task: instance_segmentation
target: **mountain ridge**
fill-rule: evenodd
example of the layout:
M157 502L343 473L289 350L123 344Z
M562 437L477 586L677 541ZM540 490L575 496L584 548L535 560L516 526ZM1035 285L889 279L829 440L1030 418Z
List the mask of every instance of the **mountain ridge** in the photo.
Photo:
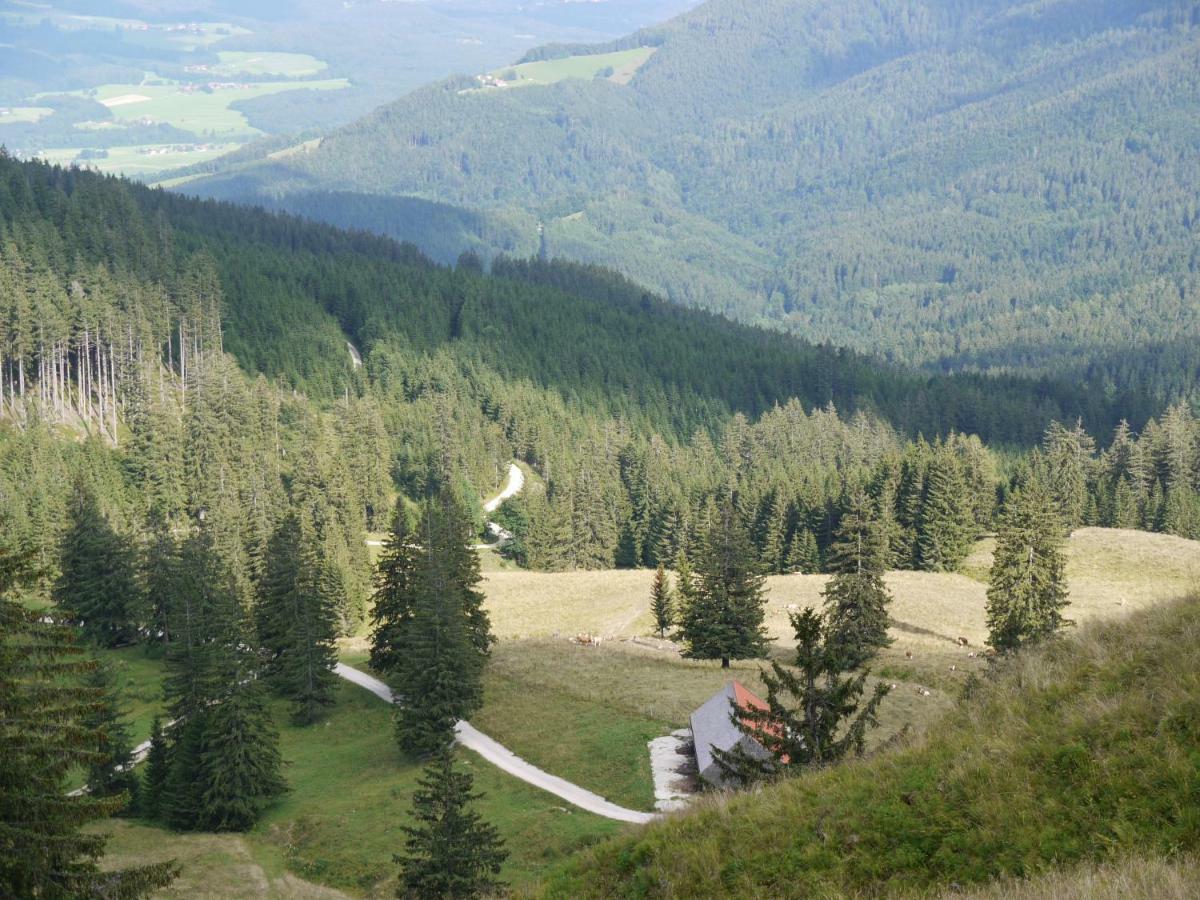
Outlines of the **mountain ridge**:
M638 33L624 43L655 42L657 49L624 87L602 79L460 94L466 82L448 81L428 86L326 136L310 154L251 165L190 184L186 190L314 211L313 192L410 197L462 207L483 219L461 233L457 247L526 255L537 247L536 225L544 223L546 253L614 267L670 298L904 362L946 371L962 367L1060 369L1060 341L1083 354L1133 334L1149 341L1200 331L1194 197L1200 94L1200 12L1186 2L1097 3L1086 0L857 2L837 11L802 0L776 0L749 8L712 0L670 22ZM365 215L360 225L388 232L387 215ZM399 236L422 243L427 239L416 222Z

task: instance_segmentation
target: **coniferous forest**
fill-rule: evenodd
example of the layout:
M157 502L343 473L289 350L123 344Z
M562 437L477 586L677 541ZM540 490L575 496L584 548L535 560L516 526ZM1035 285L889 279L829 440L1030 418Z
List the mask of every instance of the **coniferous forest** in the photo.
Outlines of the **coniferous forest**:
M658 633L678 639L684 657L728 665L767 654L765 575L829 573L822 612L791 613L796 662L764 673L771 704L757 716L781 734L768 759L728 758L720 763L743 782L774 777L789 759L824 766L861 749L888 688L868 688L866 666L889 642L887 570L957 571L982 535L997 534L988 617L992 646L1005 652L1047 640L1065 625L1062 544L1071 530L1092 524L1200 539L1200 423L1183 395L1154 379L1096 380L998 371L936 374L676 305L601 266L554 260L462 255L453 266L436 263L408 244L284 215L170 194L117 179L0 155L0 585L5 633L0 649L0 744L20 762L2 824L40 803L58 856L34 853L38 835L9 829L0 836L33 862L0 873L32 896L74 896L94 886L103 842L77 830L88 821L128 812L177 832L247 832L290 790L279 727L314 728L336 703L338 640L370 630L372 668L407 686L394 720L405 756L427 763L400 863L403 896L500 890L505 851L499 833L469 808L480 798L452 750L456 724L484 707L483 673L494 644L473 543L488 538L481 506L516 460L529 484L492 514L510 563L533 570L657 569L652 609ZM154 726L141 778L127 777L134 761L109 672L79 656L135 646L166 667L164 716ZM122 870L113 883L133 897L170 882L173 865ZM39 703L48 699L67 736L23 743ZM72 772L84 772L88 793L56 807ZM381 534L382 557L373 568L366 538ZM41 752L56 763L30 781ZM85 686L73 701L60 682Z

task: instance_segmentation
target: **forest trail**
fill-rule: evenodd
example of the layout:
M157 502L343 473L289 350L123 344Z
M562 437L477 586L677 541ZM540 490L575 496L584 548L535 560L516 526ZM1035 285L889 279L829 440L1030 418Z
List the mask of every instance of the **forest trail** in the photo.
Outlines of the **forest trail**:
M510 464L505 484L498 494L483 504L484 513L492 513L506 500L520 492L524 488L525 478L523 472L515 462ZM475 550L493 549L505 543L511 539L512 535L496 523L488 521L486 525L488 532L497 538L495 543L474 545ZM367 539L365 545L380 547L386 542L376 539Z
M483 504L484 513L492 513L506 500L520 492L524 488L525 478L523 472L514 461L509 468L505 484L498 494ZM488 521L486 525L487 531L495 538L495 542L490 544L477 544L473 546L475 550L494 549L507 543L512 538L512 534L493 521Z
M506 500L523 490L525 478L523 472L516 462L510 463L505 485L496 496L484 503L483 508L486 513L493 513Z
M638 824L645 824L657 818L656 814L628 809L615 804L579 786L539 769L516 755L493 739L482 733L465 721L459 721L455 728L458 742L509 774L533 786L551 793L581 809L609 819ZM395 698L390 687L379 679L352 667L339 663L335 670L339 676L370 691L384 701L394 704Z

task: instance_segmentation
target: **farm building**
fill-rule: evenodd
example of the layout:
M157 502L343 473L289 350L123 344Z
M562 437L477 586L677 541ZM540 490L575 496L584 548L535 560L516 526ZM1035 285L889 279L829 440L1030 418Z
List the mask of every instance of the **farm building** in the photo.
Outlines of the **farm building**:
M765 758L769 755L760 743L742 732L734 723L731 716L732 710L751 708L765 709L767 704L736 681L731 681L702 705L691 715L690 724L695 751L698 775L702 780L715 787L721 787L724 783L723 774L713 754L713 747L726 752L740 744L747 753Z

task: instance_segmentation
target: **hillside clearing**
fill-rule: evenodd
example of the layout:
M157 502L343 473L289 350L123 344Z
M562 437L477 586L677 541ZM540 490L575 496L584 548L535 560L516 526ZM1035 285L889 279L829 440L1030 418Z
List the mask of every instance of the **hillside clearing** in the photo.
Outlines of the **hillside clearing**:
M60 148L45 150L37 155L45 161L62 165L76 165L94 168L106 174L118 174L136 177L159 172L182 166L208 161L240 147L237 143L134 145L107 148L103 157L88 156L85 148Z
M1006 662L926 738L888 754L789 779L750 794L710 797L690 811L586 852L542 887L542 895L558 897L636 895L644 897L736 896L806 897L939 891L1002 877L1035 875L1053 866L1103 859L1116 847L1127 853L1193 852L1200 844L1200 731L1200 596L1149 607L1119 622L1093 621L1059 641Z
M514 87L523 87L547 85L569 79L579 79L588 80L602 77L619 84L627 84L638 70L653 54L657 48L651 47L639 47L632 49L600 54L570 56L557 59L541 60L507 67L493 71L487 76L480 76L484 86L478 90L493 90Z
M211 86L176 83L165 79L157 79L151 82L116 84L104 84L79 94L88 96L109 107L117 121L139 121L146 119L155 123L164 123L203 136L245 136L259 134L258 129L251 126L243 113L232 107L236 102L296 89L323 90L338 90L349 86L347 79L306 80L235 83L222 83Z
M644 569L543 573L520 570L485 572L484 586L494 630L499 638L566 638L583 631L610 639L631 638L653 632L648 600L653 572ZM893 597L893 646L881 654L876 670L883 676L947 688L962 683L971 671L983 665L982 653L987 636L985 614L986 584L964 574L893 571L886 578ZM1083 528L1071 535L1067 547L1070 600L1067 616L1078 623L1124 615L1173 598L1200 583L1200 542L1159 534L1119 529ZM790 652L789 607L821 606L826 575L769 576L766 627L785 655ZM986 575L993 543L987 539L978 542L964 569ZM968 647L958 645L959 637L967 639Z
M20 123L35 123L53 113L53 109L48 107L2 107L0 111L0 125Z

